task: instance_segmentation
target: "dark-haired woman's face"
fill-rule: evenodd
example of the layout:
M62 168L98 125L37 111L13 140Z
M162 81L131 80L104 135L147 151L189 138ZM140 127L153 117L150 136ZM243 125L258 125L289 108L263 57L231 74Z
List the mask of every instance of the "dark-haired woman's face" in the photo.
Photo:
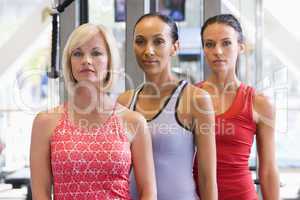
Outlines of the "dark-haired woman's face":
M140 21L136 26L134 32L134 41L133 46L137 61L139 65L143 70L147 74L156 74L161 72L171 65L171 56L175 55L178 48L178 42L173 43L171 35L171 30L170 26L157 17L147 17Z
M231 73L235 73L236 62L239 54L243 51L244 45L238 42L238 38L239 36L235 29L228 25L219 23L215 23L207 26L203 33L203 46L205 57L207 63L214 72L226 71Z

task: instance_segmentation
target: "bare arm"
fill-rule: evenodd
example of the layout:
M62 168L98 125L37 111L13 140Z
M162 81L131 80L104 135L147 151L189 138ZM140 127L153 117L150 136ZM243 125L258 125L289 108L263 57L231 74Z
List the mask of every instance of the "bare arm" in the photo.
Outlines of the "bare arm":
M278 171L276 163L275 154L275 111L272 105L267 98L261 95L256 95L255 100L254 107L255 113L257 117L255 117L257 122L257 147L259 162L259 177L261 186L262 194L264 200L279 200L279 182Z
M196 141L197 149L197 153L198 175L199 187L201 199L208 200L217 200L218 198L216 175L216 156L215 133L215 125L213 107L211 99L209 95L205 92L197 88L191 88L191 111L193 119L193 127Z
M50 160L50 153L49 134L48 130L49 124L48 125L49 119L48 115L44 113L42 114L38 114L33 123L31 139L30 152L30 164L31 178L32 192L33 200L51 200L51 192L52 178Z
M119 96L117 100L118 102L119 103L127 108L129 108L134 92L134 90L130 90L126 91Z
M130 111L131 122L128 123L127 127L130 132L134 134L134 137L132 141L131 146L132 158L135 176L138 192L140 196L139 199L144 200L157 200L156 189L156 182L155 177L153 156L152 149L151 136L148 129L146 121L142 115L138 113Z

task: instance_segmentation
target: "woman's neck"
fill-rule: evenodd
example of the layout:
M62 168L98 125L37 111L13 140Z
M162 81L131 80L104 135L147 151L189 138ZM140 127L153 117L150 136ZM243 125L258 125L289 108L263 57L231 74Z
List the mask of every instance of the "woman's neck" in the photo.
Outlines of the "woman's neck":
M235 91L239 87L241 82L240 82L235 74L236 73L227 73L229 74L221 73L213 73L208 77L207 81L213 84L220 93L222 93L225 91Z
M161 92L167 90L179 81L178 80L172 73L171 74L170 67L166 67L166 70L162 72L159 74L146 74L146 83L144 86L144 92L152 94L156 94L157 92Z
M78 88L75 92L73 96L69 98L71 98L72 107L76 109L77 112L81 112L85 114L98 114L112 109L113 105L111 100L107 93L104 92L97 89L93 90L91 90L87 88Z

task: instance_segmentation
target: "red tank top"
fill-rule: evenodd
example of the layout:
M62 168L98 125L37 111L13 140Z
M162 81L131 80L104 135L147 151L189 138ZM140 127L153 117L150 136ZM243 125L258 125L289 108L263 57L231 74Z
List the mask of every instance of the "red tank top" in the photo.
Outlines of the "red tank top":
M51 138L51 161L54 189L54 200L87 200L122 199L127 200L131 199L129 195L129 174L131 162L131 157L130 144L124 128L121 124L120 118L113 113L101 127L95 127L88 130L74 124L69 120L66 107L65 105L65 111L57 125Z
M217 170L218 196L219 200L258 200L248 163L254 138L256 131L256 124L253 118L253 112L252 110L255 90L251 87L241 84L238 90L235 98L230 108L225 113L215 116L215 120L216 126L215 125L216 140L217 162ZM201 83L196 86L201 87Z

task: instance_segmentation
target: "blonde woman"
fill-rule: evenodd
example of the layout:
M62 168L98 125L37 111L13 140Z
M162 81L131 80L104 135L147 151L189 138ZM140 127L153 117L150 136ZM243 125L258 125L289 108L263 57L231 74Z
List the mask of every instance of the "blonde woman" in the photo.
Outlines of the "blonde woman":
M51 200L51 190L53 186L53 195L55 200L66 199L70 200L89 199L130 199L129 190L129 172L132 164L135 171L135 175L141 199L156 199L156 187L152 152L151 137L147 128L145 119L139 114L129 110L110 99L108 93L115 80L115 72L119 66L119 58L116 44L112 35L105 27L99 25L85 24L75 29L69 38L63 53L63 66L64 78L70 94L67 102L47 112L42 112L37 115L34 121L32 130L31 151L30 159L31 169L33 200ZM122 109L121 113L116 111Z

